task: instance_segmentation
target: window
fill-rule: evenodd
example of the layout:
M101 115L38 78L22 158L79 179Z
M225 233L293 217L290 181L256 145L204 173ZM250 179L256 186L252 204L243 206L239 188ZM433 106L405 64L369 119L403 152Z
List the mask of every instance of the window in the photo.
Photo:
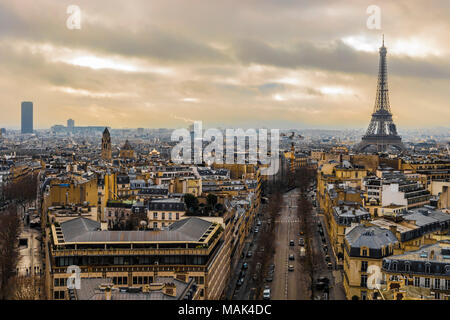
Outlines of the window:
M153 224L153 228L156 229L158 228L158 226L157 222L154 222Z
M367 292L365 291L361 291L361 300L367 300Z
M158 218L158 216L157 212L154 212L153 214L153 218L156 219Z
M172 213L169 213L168 215L168 219L171 220L172 220Z
M165 220L165 213L164 212L160 215L162 215L162 218L160 219Z
M361 275L361 287L367 287L367 275Z
M414 280L414 286L416 287L420 287L420 277L415 277Z
M435 294L435 299L440 300L440 293L439 292L435 292L434 296Z
M450 280L445 280L445 290L450 290Z
M362 261L361 264L361 272L367 272L368 265L368 261Z
M179 213L176 213L176 220L179 220Z
M367 249L363 249L362 252L362 256L367 256Z
M54 291L54 299L64 299L65 297L65 291Z
M430 287L430 278L425 278L425 287L428 288Z
M432 273L430 272L431 268L430 263L426 263L425 266L425 273Z
M440 279L435 279L434 284L434 288L436 289L440 289Z

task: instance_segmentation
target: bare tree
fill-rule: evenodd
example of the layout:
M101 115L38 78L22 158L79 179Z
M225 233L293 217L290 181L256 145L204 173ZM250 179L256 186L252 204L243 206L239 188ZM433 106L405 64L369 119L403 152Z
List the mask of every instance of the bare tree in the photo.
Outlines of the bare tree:
M17 276L13 278L14 288L13 287L14 292L11 299L18 300L38 300L42 299L44 291L44 285L43 278L36 276Z
M38 175L37 173L30 173L22 177L20 177L12 181L8 182L4 188L4 196L6 200L10 200L17 205L20 205L23 209L25 211L27 203L31 202L36 200L37 195Z
M9 299L12 297L13 291L10 284L13 277L14 276L19 259L18 239L20 232L20 220L17 214L17 210L16 206L10 205L5 211L0 214L0 299Z

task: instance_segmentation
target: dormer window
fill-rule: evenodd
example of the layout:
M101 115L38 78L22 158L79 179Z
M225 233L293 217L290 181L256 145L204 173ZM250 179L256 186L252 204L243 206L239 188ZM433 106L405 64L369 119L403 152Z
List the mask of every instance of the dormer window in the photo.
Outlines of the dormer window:
M431 267L430 263L426 263L425 266L425 273L431 273Z
M367 248L362 248L361 253L362 256L368 256L368 252Z
M393 261L392 263L392 267L390 268L394 271L397 271L398 269L398 265L397 261Z
M445 273L450 274L450 265L447 265L443 268L445 269Z
M406 261L405 264L405 270L406 272L410 272L411 266L409 261Z

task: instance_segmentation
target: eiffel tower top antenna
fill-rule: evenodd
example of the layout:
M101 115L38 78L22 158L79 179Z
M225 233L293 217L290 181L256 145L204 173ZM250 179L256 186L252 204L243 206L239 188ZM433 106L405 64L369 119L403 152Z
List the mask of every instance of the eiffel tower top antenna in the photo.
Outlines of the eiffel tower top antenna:
M380 56L379 67L378 81L376 98L375 100L374 113L378 112L390 114L391 113L390 109L388 88L387 77L387 63L386 58L387 50L384 44L384 33L382 39L382 47L380 47L379 52Z

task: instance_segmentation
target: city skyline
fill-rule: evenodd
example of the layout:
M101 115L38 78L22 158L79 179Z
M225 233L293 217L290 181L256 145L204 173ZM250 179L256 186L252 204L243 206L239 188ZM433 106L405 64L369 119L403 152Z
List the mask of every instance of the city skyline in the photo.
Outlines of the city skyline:
M367 29L367 8L371 3L351 1L325 1L319 4L309 1L259 1L256 8L253 1L240 3L238 15L232 3L215 3L172 1L133 2L134 6L125 8L118 2L97 2L77 1L81 11L81 30L71 30L66 27L68 1L43 1L38 4L24 5L24 0L0 4L0 83L4 89L0 94L3 110L9 114L1 120L0 127L20 128L20 101L33 101L36 129L44 129L56 124L64 125L69 117L82 126L102 125L117 128L167 128L186 127L194 120L201 120L208 126L258 127L338 129L367 128L375 99L378 65L378 52L383 32L388 53L390 98L394 120L400 132L406 129L448 126L450 92L446 89L450 83L449 47L445 32L449 25L447 11L435 9L449 7L445 1L433 1L437 4L432 11L419 1L401 1L378 4L381 10L381 29Z

